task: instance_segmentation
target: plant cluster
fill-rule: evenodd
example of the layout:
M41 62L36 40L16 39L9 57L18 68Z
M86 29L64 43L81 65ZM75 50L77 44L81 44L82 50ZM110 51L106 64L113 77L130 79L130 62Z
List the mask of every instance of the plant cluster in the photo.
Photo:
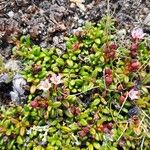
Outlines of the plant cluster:
M134 29L132 32L130 46L121 46L117 43L116 30L114 26L114 22L110 19L110 25L106 31L106 21L104 18L97 26L90 23L86 24L82 31L78 31L66 39L67 50L63 52L55 48L45 49L31 43L29 36L22 36L20 41L16 41L16 46L12 49L15 56L21 58L24 69L22 72L23 77L27 80L29 86L28 93L28 98L23 106L13 105L6 107L1 107L0 112L0 147L2 150L6 149L17 150L15 149L28 150L32 149L37 150L75 150L91 150L98 149L96 150L139 149L148 150L149 146L149 121L150 107L149 103L150 99L149 92L150 74L150 51L146 44L146 40L144 40L144 35L141 29Z

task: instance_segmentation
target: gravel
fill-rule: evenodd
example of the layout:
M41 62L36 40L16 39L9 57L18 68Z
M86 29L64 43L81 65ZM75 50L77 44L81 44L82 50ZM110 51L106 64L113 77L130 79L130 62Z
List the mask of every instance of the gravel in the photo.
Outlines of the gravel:
M23 34L30 34L32 40L39 44L43 47L50 47L55 46L65 50L64 41L64 36L69 35L75 30L84 25L86 21L98 22L103 16L107 14L107 5L105 0L87 0L80 3L85 6L86 11L83 11L79 6L79 1L75 0L54 0L50 1L46 0L15 0L6 1L2 0L0 4L0 34L1 54L6 57L10 56L12 52L6 53L4 52L8 46L9 46L13 43L11 39L13 37L19 37ZM148 33L150 29L150 2L147 0L110 0L110 14L116 18L118 22L118 28L121 29L121 28L126 30L126 32L131 29L135 26L142 26ZM12 49L8 48L10 51Z

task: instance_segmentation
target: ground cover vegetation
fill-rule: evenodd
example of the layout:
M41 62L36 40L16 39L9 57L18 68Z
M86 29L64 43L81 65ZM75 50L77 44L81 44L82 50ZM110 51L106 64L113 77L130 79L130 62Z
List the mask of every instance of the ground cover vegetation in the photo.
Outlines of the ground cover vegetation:
M78 31L66 38L66 51L62 51L55 47L48 49L36 45L30 39L30 35L22 36L20 40L14 39L13 58L21 60L23 69L19 72L27 82L26 91L27 98L22 102L21 100L6 106L1 106L0 111L0 150L28 150L32 149L37 150L71 150L75 149L88 150L114 150L121 149L125 150L134 149L148 150L150 145L149 141L150 135L149 129L150 99L150 56L149 37L146 36L141 28L136 28L132 30L131 34L126 41L120 41L117 36L116 21L108 16L103 18L99 24L86 23L82 30ZM1 60L1 72L7 72Z

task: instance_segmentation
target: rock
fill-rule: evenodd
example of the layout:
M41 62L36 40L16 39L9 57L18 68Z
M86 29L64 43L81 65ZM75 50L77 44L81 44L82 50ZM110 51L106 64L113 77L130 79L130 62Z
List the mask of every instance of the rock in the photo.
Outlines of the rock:
M70 2L75 3L82 11L86 11L85 5L81 4L85 2L85 0L70 0Z
M56 30L61 32L66 31L66 26L62 23L60 23L56 28Z
M7 15L11 18L13 18L14 14L14 12L12 11L8 12Z
M62 43L64 44L61 44L57 45L57 47L64 51L66 50L66 44Z
M16 72L20 70L20 66L21 62L16 60L10 59L10 61L9 59L5 65L5 68L11 71L16 71Z
M26 80L19 74L16 74L13 79L12 84L13 82L13 91L10 92L10 94L12 102L16 103L17 104L24 104L25 98L26 100L25 90L26 89L24 89L27 84Z
M53 37L53 43L54 45L58 45L59 44L59 40L58 36L54 36L56 37Z
M70 8L74 8L75 7L75 3L71 3L70 6Z
M14 77L13 82L13 86L14 90L18 92L19 95L23 95L25 92L24 87L27 83L25 79L19 74L16 74Z
M46 47L46 45L54 46L53 42L53 37L62 35L63 37L71 34L75 28L76 30L83 25L86 21L90 21L96 23L98 23L103 16L106 15L107 9L107 4L105 0L49 0L16 0L7 2L3 0L4 2L0 8L5 8L1 10L0 17L0 53L6 57L10 57L11 51L10 49L8 54L6 51L13 42L11 37L18 37L22 34L30 34L32 40L36 40L41 47ZM137 0L139 1L131 0L111 0L110 3L110 13L115 15L113 16L117 19L118 25L117 23L118 28L126 28L127 24L129 26L128 28L129 32L131 28L136 25L137 27L143 21L145 22L147 29L146 29L149 34L149 17L150 9L149 0L143 1ZM65 42L59 39L56 47L61 47L61 49L65 49ZM123 38L122 33L118 33L122 36Z
M128 112L129 116L131 116L138 115L139 111L139 108L135 106L136 107L131 108Z
M150 12L149 8L145 7L144 9L143 7L143 12L144 14L148 14L149 10Z
M19 6L25 6L29 4L30 2L30 0L15 0L16 4Z
M48 46L46 41L42 41L44 42L41 42L40 46L43 48L47 48L47 46Z
M2 73L1 75L0 73L0 83L4 83L3 82L7 84L7 83L11 82L12 78L6 73Z
M150 26L150 12L145 19L144 22L145 25Z
M117 32L118 38L123 39L125 38L126 34L126 30L124 29L122 29Z
M81 26L84 24L84 20L80 19L78 21L78 25Z
M10 92L11 100L14 102L19 102L19 96L17 92L10 91L12 92Z

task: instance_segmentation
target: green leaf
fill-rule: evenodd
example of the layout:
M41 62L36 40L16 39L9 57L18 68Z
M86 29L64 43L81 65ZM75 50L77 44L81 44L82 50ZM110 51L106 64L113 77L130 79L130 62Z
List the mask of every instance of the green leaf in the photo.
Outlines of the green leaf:
M94 78L96 78L98 73L98 70L96 68L92 73L91 77L92 76Z
M22 138L20 137L22 136L18 136L17 139L17 143L21 145L24 143Z
M89 144L88 146L88 150L94 150L94 148L92 144Z
M6 134L8 136L10 136L12 132L11 129L7 129Z
M71 130L75 131L79 129L79 125L78 127L77 123L73 123L70 125L68 126L72 129Z
M40 146L37 146L32 149L34 150L42 150L44 149Z
M62 101L62 104L67 108L69 108L70 104L67 100L63 100L65 101Z
M52 105L53 108L57 108L61 106L61 102L54 102Z
M141 87L141 88L144 93L149 94L149 93L148 89L144 86Z
M94 87L94 83L90 82L89 85L84 85L82 89L83 91L84 92L85 92L93 88Z
M15 140L13 140L9 142L8 146L8 150L12 150L12 146L14 145Z
M59 65L64 66L64 60L61 58L57 58L56 61Z
M125 83L128 83L129 81L129 77L124 75L124 79L123 77Z
M49 129L49 133L52 133L57 131L58 130L54 127L50 127Z
M94 142L93 145L95 149L100 150L100 144L98 142Z
M40 56L41 51L40 50L41 48L39 46L35 45L33 45L32 48L34 56L38 57L39 56Z
M93 128L91 128L90 131L91 134L94 135L96 134L96 130Z
M68 110L66 110L65 113L69 118L72 118L73 116L73 114Z
M25 127L21 127L20 131L20 135L23 136L24 136L25 132L26 127L25 129Z
M72 130L70 128L66 126L63 126L61 127L62 131L66 132L70 132Z
M77 100L77 97L74 95L69 95L66 97L66 101L67 100L71 102L73 102Z
M37 116L37 112L33 111L31 113L32 118L33 117Z
M87 122L85 119L82 119L79 121L81 125L86 126L87 126L88 123Z
M70 83L71 86L74 86L75 84L75 80L71 80Z
M95 99L91 104L91 107L96 106L100 103L100 99L99 98Z
M73 61L68 59L67 62L67 63L69 67L73 67L73 63L74 65Z
M100 44L101 43L100 39L97 39L96 38L95 43Z
M58 67L54 67L53 70L54 72L58 73L59 72L59 68Z
M69 58L68 54L63 54L63 56L61 56L65 59L68 59Z

